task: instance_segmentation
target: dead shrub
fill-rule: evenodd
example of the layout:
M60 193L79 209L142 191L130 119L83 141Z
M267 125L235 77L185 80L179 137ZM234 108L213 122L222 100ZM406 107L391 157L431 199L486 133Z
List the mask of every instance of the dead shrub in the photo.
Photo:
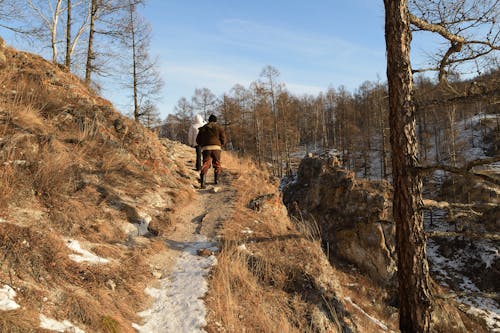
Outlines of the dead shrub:
M102 308L100 304L95 300L91 298L91 295L87 295L81 290L76 290L76 291L65 293L61 300L61 304L64 304L64 318L68 318L72 323L80 323L96 331L101 326Z
M16 172L15 168L11 165L2 163L0 159L0 165L3 164L1 168L0 169L0 209L3 210L7 208L11 195L14 191L15 185L14 187L16 176Z
M130 157L126 154L125 154L120 151L109 151L107 154L103 155L102 166L101 164L101 169L104 174L108 174L114 172L129 172L133 173L130 167L131 163Z
M49 200L54 199L62 195L74 192L78 186L80 180L80 176L78 170L78 166L74 164L73 156L63 148L56 144L52 145L44 145L39 154L37 163L32 163L31 168L33 176L33 187L36 193Z
M11 122L16 126L31 133L41 135L46 135L46 133L51 132L51 126L40 117L39 111L30 105L23 105L16 108L11 108Z
M2 311L0 317L0 333L35 333L46 332L38 328L35 328L39 326L38 319L33 318L31 315L26 313L22 311Z
M108 333L119 333L120 331L120 326L117 320L110 316L103 316L101 320L101 326L103 330L103 332Z
M0 223L0 255L3 260L0 266L0 275L9 276L11 280L16 277L22 280L33 280L37 282L52 283L56 283L60 279L66 279L68 276L65 271L67 259L67 249L62 241L54 236L40 233L29 228L22 227L7 223Z
M290 316L287 295L279 290L261 285L257 276L249 269L248 256L242 253L235 248L228 248L218 256L218 263L210 279L211 288L207 300L211 312L209 316L212 322L217 322L230 331L238 331L239 328L244 327L249 331L256 332L302 332L301 328L292 326L289 320ZM267 269L266 265L255 267L258 275L265 275ZM217 330L208 329L209 333Z

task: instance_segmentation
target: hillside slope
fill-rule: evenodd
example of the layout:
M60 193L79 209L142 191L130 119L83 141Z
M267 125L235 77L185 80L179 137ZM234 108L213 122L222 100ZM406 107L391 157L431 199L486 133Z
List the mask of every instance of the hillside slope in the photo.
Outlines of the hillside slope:
M116 112L110 103L94 94L75 77L37 56L2 47L2 70L0 74L0 230L0 288L11 295L11 306L0 313L0 332L41 332L41 318L66 320L90 332L133 332L132 323L142 321L137 313L147 305L148 298L143 290L153 279L152 255L167 248L161 237L173 228L172 213L177 207L188 203L194 192L187 167L152 133Z

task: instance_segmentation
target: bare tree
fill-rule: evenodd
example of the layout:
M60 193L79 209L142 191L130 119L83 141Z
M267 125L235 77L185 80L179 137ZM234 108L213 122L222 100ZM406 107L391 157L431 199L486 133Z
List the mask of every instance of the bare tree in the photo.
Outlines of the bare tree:
M282 159L280 145L280 134L278 126L279 122L279 111L277 107L277 98L282 86L276 81L280 74L278 70L268 64L261 72L260 76L263 81L262 83L266 90L267 95L273 117L273 123L272 148L272 152L274 157L273 161L273 165L275 170L274 174L279 177L283 176L282 175Z
M160 113L157 106L150 100L146 100L146 102L141 105L141 116L140 120L143 125L150 129L152 129L160 125L161 121L160 117Z
M113 0L88 0L88 16L89 24L87 45L86 52L85 75L85 84L90 85L94 73L102 74L103 71L102 66L97 65L96 60L98 56L103 54L96 51L96 35L110 37L112 41L113 39L123 40L123 28L128 25L128 18L129 20L128 9L130 4L137 5L143 2L142 0L131 1ZM103 26L98 30L98 22ZM107 56L110 56L109 51L107 51ZM109 50L109 42L106 44Z
M130 74L130 83L125 85L132 90L133 106L133 116L136 121L140 121L140 119L143 115L141 109L147 99L150 101L159 96L163 83L161 79L156 60L151 59L150 54L151 28L149 24L141 17L137 10L137 3L130 0L127 8L128 14L126 24L123 28L124 33L122 37L122 43L129 52L129 62L131 66Z
M84 1L79 1L73 4L72 0L66 0L66 29L65 33L66 37L66 46L65 59L64 63L68 70L71 70L71 67L73 56L82 36L88 28L88 24L89 16L88 12L85 8L86 2ZM73 26L77 21L77 29L76 34L72 37ZM73 13L78 15L79 20L75 20ZM80 10L75 12L75 9Z
M86 62L85 71L85 84L90 85L93 68L92 62L94 58L94 51L93 44L94 46L95 24L99 7L98 4L98 0L90 0L89 11L90 20L89 31Z
M44 29L41 29L41 27L26 23L31 19L30 14L24 7L25 3L21 3L16 0L0 0L0 28L9 30L29 40L41 38L43 34Z
M447 46L436 50L433 59L435 66L428 68L414 69L414 72L433 70L438 71L439 81L445 83L448 75L454 71L458 72L458 68L474 61L477 71L480 73L489 67L487 62L496 57L495 53L500 49L500 27L498 20L500 13L500 4L498 0L472 0L432 1L410 0L410 21L416 31L430 32L441 36L448 44Z
M65 65L68 69L69 70L70 69L71 61L71 39L72 17L71 19L72 11L72 0L68 0L66 1L67 7L66 13L67 11L66 20L66 48L65 61Z
M194 94L192 98L192 103L193 109L200 113L203 117L207 121L209 114L215 112L216 99L215 95L207 88L196 88Z
M57 35L58 27L60 16L62 12L62 0L48 1L45 3L40 0L27 0L28 7L36 14L41 21L42 26L49 32L50 38L50 42L52 53L52 60L55 64L57 62L58 52L58 39Z
M184 97L180 98L177 103L174 109L176 119L177 119L179 129L177 133L178 139L183 142L188 143L188 130L194 115L194 109L192 104Z

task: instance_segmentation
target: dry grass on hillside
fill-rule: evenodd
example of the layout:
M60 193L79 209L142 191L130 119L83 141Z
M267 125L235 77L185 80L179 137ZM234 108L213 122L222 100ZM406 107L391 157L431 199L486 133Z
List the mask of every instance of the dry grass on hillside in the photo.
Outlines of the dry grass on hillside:
M178 165L170 159L164 145L150 132L114 111L109 102L97 96L72 75L64 72L40 57L6 48L4 52L8 60L8 66L0 72L0 256L0 286L9 285L18 292L15 300L22 308L1 313L0 332L44 332L39 327L39 314L60 320L68 320L88 332L135 332L131 328L132 321L141 322L136 314L148 304L143 290L152 277L151 268L145 259L165 246L159 241L145 239L138 243L128 235L133 225L146 214L151 217L157 231L169 229L168 211L176 202L185 200L189 195L185 182L177 176ZM108 264L77 263L68 257L72 252L64 243L69 238L79 240L89 250L110 260Z

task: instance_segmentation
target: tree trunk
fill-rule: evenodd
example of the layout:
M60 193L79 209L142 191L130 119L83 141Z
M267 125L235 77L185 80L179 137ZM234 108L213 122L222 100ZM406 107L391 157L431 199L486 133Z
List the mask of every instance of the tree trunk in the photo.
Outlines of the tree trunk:
M411 35L407 0L384 0L385 8L385 34L387 53L387 72L389 91L390 117L390 139L392 151L392 168L394 188L393 209L394 219L396 223L396 243L398 258L398 274L400 305L400 328L402 332L430 332L432 296L430 288L429 272L426 254L426 240L423 226L422 203L422 183L415 168L418 164L418 146L416 133L415 106L412 99L412 74L410 62L410 47Z
M131 38L133 69L133 94L134 110L133 112L135 121L139 123L140 117L140 113L138 101L138 86L137 63L137 50L136 39L135 32L136 34L135 25L134 15L135 7L131 2L130 7L130 28Z
M381 97L378 102L379 118L379 126L381 130L381 145L382 143L381 152L381 178L384 179L388 179L389 174L388 171L388 154L386 142L387 142L386 123L385 125L384 119L383 104L382 106L383 101Z
M95 22L97 14L98 7L97 0L92 0L90 7L90 17L89 36L87 52L87 56L85 76L85 83L90 86L91 78L91 74L93 70L92 60L94 59L93 46L94 37L95 29Z
M61 6L62 0L58 0L54 11L53 16L51 31L51 39L52 55L52 59L53 63L57 63L58 50L57 47L57 29L60 12L60 8Z
M72 23L71 12L71 0L67 0L67 10L66 31L66 44L65 65L69 72L70 71L71 57L71 27Z

